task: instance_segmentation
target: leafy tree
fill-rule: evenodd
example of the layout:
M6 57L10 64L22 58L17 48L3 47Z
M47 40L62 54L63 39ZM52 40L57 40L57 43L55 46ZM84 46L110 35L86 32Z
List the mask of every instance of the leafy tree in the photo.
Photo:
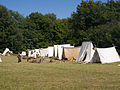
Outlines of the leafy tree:
M1 25L0 30L1 37L0 35L1 41L0 39L1 44L0 48L1 48L0 50L2 51L7 47L14 51L15 52L17 52L21 50L22 48L22 40L21 25L23 19L24 19L18 12L14 12L11 10L9 10L5 7L1 5L0 6L0 27Z

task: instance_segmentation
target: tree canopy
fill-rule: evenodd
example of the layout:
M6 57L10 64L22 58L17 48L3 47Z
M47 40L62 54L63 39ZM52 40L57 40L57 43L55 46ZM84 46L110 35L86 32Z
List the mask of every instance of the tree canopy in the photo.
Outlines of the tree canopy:
M62 44L69 43L76 46L80 46L83 41L92 41L96 47L109 47L114 45L117 46L117 49L120 53L120 6L120 1L109 0L106 2L97 1L89 0L82 0L82 1L76 8L76 12L73 12L69 18L63 19L57 19L55 14L53 13L49 13L44 15L41 13L35 12L25 17L23 17L19 12L11 11L13 10L8 10L5 6L1 5L0 6L0 52L4 52L2 51L7 47L11 49L12 51L16 53L22 51L22 50L38 48L43 48L54 45L55 44Z

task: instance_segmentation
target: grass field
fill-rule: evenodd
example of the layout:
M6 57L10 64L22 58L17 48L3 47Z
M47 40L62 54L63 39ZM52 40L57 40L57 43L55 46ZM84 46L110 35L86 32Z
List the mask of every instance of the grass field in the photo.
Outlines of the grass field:
M108 64L76 64L69 61L70 62L62 63L58 62L50 63L46 60L45 62L41 63L29 63L25 61L27 60L22 60L22 62L21 63L17 63L17 57L15 56L6 56L2 57L3 62L1 63L0 64L0 90L120 90L120 67L116 66L118 65L118 63Z

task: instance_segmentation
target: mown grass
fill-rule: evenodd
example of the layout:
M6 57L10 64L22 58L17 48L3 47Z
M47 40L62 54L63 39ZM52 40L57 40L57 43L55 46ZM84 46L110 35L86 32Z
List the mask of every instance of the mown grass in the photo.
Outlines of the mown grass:
M70 62L62 63L64 62L60 63L59 61L51 63L47 60L42 63L29 63L25 61L27 60L22 60L22 62L21 63L17 63L17 57L15 56L6 56L2 57L3 62L1 63L0 64L0 90L120 90L120 67L116 66L118 65L118 63L108 64L78 64Z

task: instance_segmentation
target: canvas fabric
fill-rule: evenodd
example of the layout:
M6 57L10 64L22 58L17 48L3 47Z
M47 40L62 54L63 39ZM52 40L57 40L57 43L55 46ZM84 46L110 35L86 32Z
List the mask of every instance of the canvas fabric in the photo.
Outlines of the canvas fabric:
M66 47L73 47L75 46L70 46L70 44L65 44L61 45L58 45L58 59L60 59L61 61L63 54L63 48Z
M24 56L26 55L26 52L24 51L22 51L21 55Z
M43 48L45 49L40 49L40 55L41 57L45 57L48 56L48 48Z
M92 42L83 42L79 53L77 59L77 61L82 61L86 62L86 63L91 61L92 58L94 53L93 46Z
M78 53L79 55L80 47L64 47L63 50L63 58L67 58L69 60L77 59Z
M53 57L54 53L54 47L48 47L48 57Z
M99 62L97 61L101 62L102 64L107 63L119 62L120 60L120 58L115 48L116 47L111 47L107 48L98 48L96 49L96 53L95 54L97 55L94 55L92 62ZM98 60L98 59L99 59L100 60Z
M9 48L6 48L3 53L2 55L5 56L8 51L10 51Z

